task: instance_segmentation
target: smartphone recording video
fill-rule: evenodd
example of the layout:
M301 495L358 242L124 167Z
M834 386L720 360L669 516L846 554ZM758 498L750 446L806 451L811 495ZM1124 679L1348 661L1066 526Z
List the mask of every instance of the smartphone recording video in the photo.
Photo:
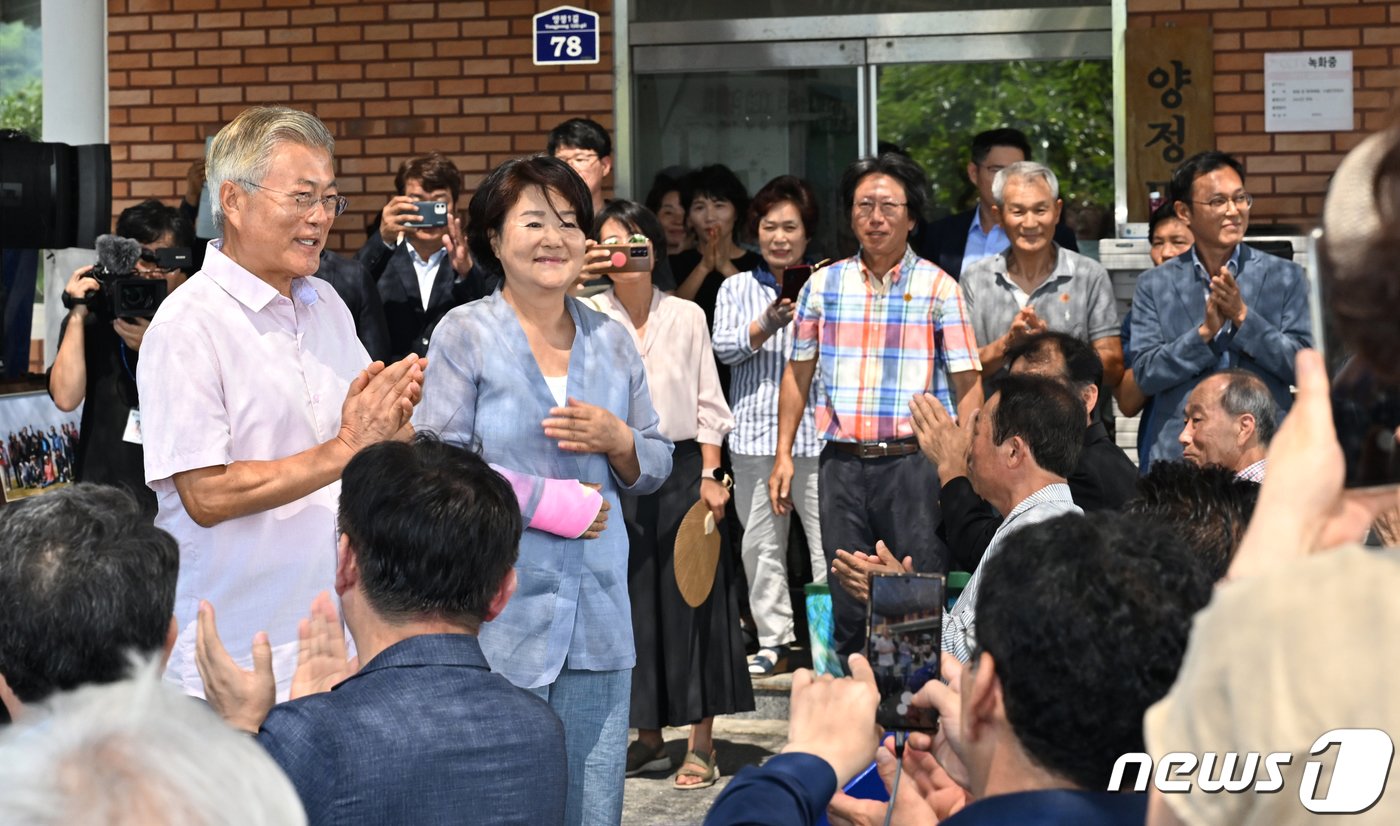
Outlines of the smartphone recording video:
M440 201L422 201L414 203L419 213L418 221L405 221L403 225L411 227L439 227L446 226L448 219L448 204Z
M1341 335L1329 301L1329 277L1323 259L1325 240L1322 230L1316 230L1309 236L1307 273L1315 346L1324 357L1330 382L1334 423L1345 461L1345 487L1354 489L1400 486L1400 400L1400 370L1395 365L1375 366L1349 351Z
M610 238L599 244L595 248L608 250L610 254L610 272L649 272L652 268L650 244L643 236L639 242L635 237L625 242L619 242Z
M873 574L870 580L867 656L874 672L880 698L876 714L876 723L887 730L935 731L938 716L933 708L914 707L912 699L930 680L939 679L942 619L946 588L944 576L936 574Z
M812 266L802 265L788 267L784 272L780 298L789 300L796 303L801 290L809 279L813 271Z

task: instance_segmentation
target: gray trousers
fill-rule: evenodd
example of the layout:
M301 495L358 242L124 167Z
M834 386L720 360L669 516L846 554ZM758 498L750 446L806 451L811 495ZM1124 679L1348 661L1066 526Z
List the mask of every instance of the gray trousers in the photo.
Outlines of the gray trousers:
M734 472L734 502L743 529L742 557L749 586L749 603L761 648L773 648L795 642L793 610L788 587L787 546L791 514L780 516L773 513L768 486L775 456L753 456L731 453L731 461ZM814 582L825 582L828 567L821 542L818 488L818 458L793 456L794 474L789 493L808 541Z

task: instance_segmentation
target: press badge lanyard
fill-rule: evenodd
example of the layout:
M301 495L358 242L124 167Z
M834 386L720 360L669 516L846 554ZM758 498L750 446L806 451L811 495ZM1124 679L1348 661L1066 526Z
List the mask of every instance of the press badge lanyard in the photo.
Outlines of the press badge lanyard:
M138 445L142 444L140 413L139 404L130 410L127 425L123 435L123 441ZM136 377L130 367L127 354L129 349L124 340L119 340L121 361L126 372L135 385Z

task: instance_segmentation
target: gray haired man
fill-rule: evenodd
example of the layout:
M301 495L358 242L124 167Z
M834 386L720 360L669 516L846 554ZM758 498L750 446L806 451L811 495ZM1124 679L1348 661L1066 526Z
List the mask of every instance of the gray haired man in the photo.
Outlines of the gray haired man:
M1183 427L1178 439L1182 446L1184 459L1199 466L1218 465L1234 471L1238 478L1262 483L1266 467L1265 454L1277 426L1279 412L1269 387L1254 373L1236 367L1215 373L1199 382L1187 399Z
M1008 165L997 173L993 183L994 213L1011 245L1000 253L969 264L959 279L967 309L977 337L984 378L993 376L1002 365L1008 348L1032 334L1049 330L1068 334L1090 343L1103 361L1105 387L1114 388L1122 378L1123 358L1119 325L1109 274L1098 262L1056 244L1053 237L1062 209L1057 178L1050 169L1039 163L1024 161Z
M294 786L264 749L251 738L225 725L210 709L162 686L156 662L145 662L130 678L56 695L13 726L0 731L0 821L31 826L63 826L76 823L157 826L304 826L307 820Z
M315 116L283 107L253 107L242 112L217 133L207 155L207 178L214 218L223 235L208 246L202 270L161 305L145 336L137 377L142 404L146 480L159 499L156 524L178 539L180 562L174 609L179 631L165 677L189 693L203 695L195 658L195 623L200 599L218 603L234 659L248 667L270 637L280 700L287 696L304 608L335 580L336 507L341 471L359 448L384 440L411 436L410 416L419 396L425 362L412 355L388 367L371 360L357 336L352 314L330 284L314 276L332 223L346 205L334 179L332 135Z

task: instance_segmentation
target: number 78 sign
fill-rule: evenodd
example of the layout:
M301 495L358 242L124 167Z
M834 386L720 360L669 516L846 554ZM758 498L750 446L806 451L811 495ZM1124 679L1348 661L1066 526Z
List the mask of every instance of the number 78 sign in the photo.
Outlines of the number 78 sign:
M561 6L533 16L534 38L533 63L539 65L594 64L599 63L599 14L571 6Z

